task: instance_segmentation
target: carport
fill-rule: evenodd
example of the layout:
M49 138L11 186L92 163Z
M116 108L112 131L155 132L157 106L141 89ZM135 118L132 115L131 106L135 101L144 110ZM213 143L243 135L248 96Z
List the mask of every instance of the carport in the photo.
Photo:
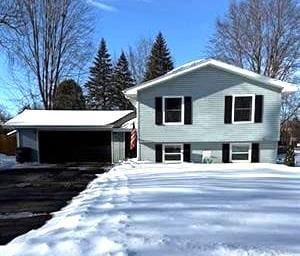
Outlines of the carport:
M17 143L19 148L26 148L31 150L32 154L30 161L41 163L78 163L82 162L89 163L95 162L108 163L117 162L124 159L129 155L126 143L128 135L132 127L132 122L134 122L135 115L135 111L66 111L44 110L26 110L6 123L6 127L17 129Z

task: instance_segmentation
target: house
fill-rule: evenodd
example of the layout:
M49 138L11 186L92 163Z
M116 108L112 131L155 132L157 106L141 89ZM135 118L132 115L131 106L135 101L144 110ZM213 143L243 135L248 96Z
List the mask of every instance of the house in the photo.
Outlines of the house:
M137 151L139 160L168 163L185 161L224 163L233 162L275 162L280 134L279 116L280 112L281 94L295 91L295 85L268 78L246 70L214 60L208 59L186 64L158 78L123 91L136 107L136 114L132 111L67 111L27 110L9 121L4 125L17 130L18 147L26 147L32 149L32 161L44 163L53 162L117 162L128 157L130 136L130 132L135 122L138 133Z
M43 163L74 162L117 162L125 159L129 151L128 146L128 142L130 132L135 115L134 111L73 111L69 110L65 111L59 110L26 110L9 121L4 125L7 127L17 129L17 146L31 149L31 156L30 161Z
M295 91L295 85L266 77L253 72L211 59L207 59L186 64L156 79L128 89L123 93L135 104L137 112L138 134L138 156L139 160L165 163L186 161L223 163L234 162L262 162L275 163L278 142L280 138L280 116L281 94Z

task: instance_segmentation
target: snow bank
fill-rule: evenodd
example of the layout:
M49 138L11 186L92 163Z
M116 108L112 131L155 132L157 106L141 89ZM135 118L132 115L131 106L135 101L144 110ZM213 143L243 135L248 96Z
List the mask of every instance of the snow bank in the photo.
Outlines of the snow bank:
M110 172L99 176L78 196L66 207L60 211L40 229L32 231L15 239L7 245L0 247L0 255L56 255L79 255L158 255L255 256L300 255L300 168L289 168L284 166L259 164L253 165L214 165L182 164L178 165L140 164L132 162L113 168Z
M16 162L15 156L9 156L2 154L0 154L0 170L2 169L6 169L13 168L15 166Z

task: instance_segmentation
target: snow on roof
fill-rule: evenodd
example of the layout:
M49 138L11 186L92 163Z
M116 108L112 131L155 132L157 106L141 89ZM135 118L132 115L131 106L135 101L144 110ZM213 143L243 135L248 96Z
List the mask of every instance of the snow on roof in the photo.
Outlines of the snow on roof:
M201 59L199 60L193 61L185 64L171 71L164 75L157 78L141 84L130 88L124 91L125 95L129 96L133 96L137 94L137 91L141 90L168 80L198 69L205 67L209 65L247 78L253 80L272 86L276 88L282 89L282 92L293 92L297 91L297 87L293 84L279 80L270 78L242 68L222 62L217 60L211 59Z
M19 127L71 127L89 127L108 126L113 125L117 121L134 112L130 110L122 111L85 111L81 110L77 111L71 110L25 110L20 114L5 123L5 126L18 128Z
M197 60L186 63L168 72L167 75L175 74L184 70L189 69L205 62L207 60L205 59L199 59L201 60Z

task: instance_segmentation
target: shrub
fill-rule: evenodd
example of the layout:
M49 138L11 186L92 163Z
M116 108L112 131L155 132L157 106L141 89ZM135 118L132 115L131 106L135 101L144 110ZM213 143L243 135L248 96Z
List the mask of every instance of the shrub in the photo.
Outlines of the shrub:
M294 150L292 146L289 146L287 149L286 155L284 163L286 164L284 165L290 166L294 166L295 162L294 161L295 153L294 155Z

